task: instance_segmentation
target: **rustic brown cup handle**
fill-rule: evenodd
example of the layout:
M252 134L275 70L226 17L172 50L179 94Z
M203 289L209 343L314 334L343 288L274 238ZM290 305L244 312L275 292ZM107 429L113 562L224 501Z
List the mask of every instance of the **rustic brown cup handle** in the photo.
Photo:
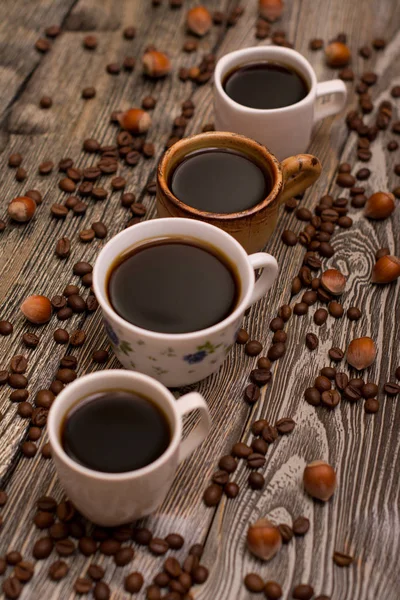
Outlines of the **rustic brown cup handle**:
M283 160L281 164L283 179L283 189L279 197L280 203L303 192L319 178L321 171L321 164L319 160L312 155L306 154L299 154Z

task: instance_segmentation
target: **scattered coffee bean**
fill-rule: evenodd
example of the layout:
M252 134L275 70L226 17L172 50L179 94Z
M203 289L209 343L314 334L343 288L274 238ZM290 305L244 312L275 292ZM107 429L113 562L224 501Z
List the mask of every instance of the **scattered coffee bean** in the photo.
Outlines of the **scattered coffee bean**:
M298 241L298 237L297 236L293 231L289 230L285 230L282 234L281 238L284 244L285 244L289 246L294 246L296 245Z
M6 336L10 335L13 331L13 326L10 322L3 320L1 321L0 322L0 335L5 336Z
M286 346L285 344L280 342L281 343L276 343L271 346L268 351L267 354L268 359L272 362L273 362L281 358L285 354L286 350Z
M257 453L251 453L247 458L247 466L252 469L256 469L260 468L264 466L266 461L265 457L261 454Z
M281 524L277 526L279 530L282 538L282 542L285 544L289 543L292 540L293 536L293 531L291 527L289 525L285 524Z
M249 339L249 335L247 331L243 328L239 330L236 337L236 343L241 344L245 344L247 343Z
M320 403L321 399L321 395L320 391L316 388L315 387L311 387L306 389L304 394L306 402L313 406L318 406Z
M36 348L39 343L39 339L38 336L32 333L26 333L22 335L22 340L25 346L29 348Z
M275 426L276 426L277 431L282 435L283 434L288 434L292 432L295 427L296 424L294 420L290 418L283 418L279 420L278 420Z
M125 578L124 585L125 590L129 593L132 594L136 593L140 591L144 583L144 579L141 573L137 572L132 572Z
M131 562L133 560L134 556L134 550L130 547L123 547L115 553L114 558L115 564L120 567L125 566Z
M296 536L300 536L305 535L308 531L310 526L310 522L309 521L306 517L302 516L299 516L293 523L293 531Z
M377 413L379 410L380 405L379 401L375 398L370 398L368 399L367 399L364 405L364 409L366 413L371 414Z
M319 340L318 338L315 334L311 333L307 333L306 336L306 345L308 349L312 351L316 349L317 348L319 344Z
M250 487L255 490L259 490L263 488L265 483L265 480L262 474L257 472L251 472L248 478L248 482Z
M384 392L389 396L395 396L400 393L400 385L394 382L388 382L384 384Z
M57 560L49 567L48 574L49 578L55 581L59 581L64 578L68 574L69 570L69 566L66 562L61 560Z
M336 347L332 347L328 352L330 359L334 361L335 362L340 362L344 357L344 353L341 349Z
M297 600L311 600L312 596L314 595L314 591L312 587L312 586L305 584L300 584L295 587L292 592L292 598L296 599Z
M40 560L47 558L51 553L53 549L54 545L53 540L49 537L45 537L38 539L35 543L33 547L32 553L35 559Z
M87 594L91 591L92 587L92 581L86 578L79 578L75 581L74 586L74 591L78 594Z
M228 473L233 473L236 469L238 464L236 460L233 456L229 455L224 455L226 456L221 457L218 463L219 468L227 472Z
M242 442L237 442L239 443L234 444L231 451L232 455L236 457L237 458L246 458L252 453L252 449L246 444Z
M283 592L281 587L277 582L273 581L267 581L264 590L265 595L267 599L268 600L280 600L283 594Z
M334 408L340 403L341 397L338 391L336 390L330 390L322 392L321 396L321 400L322 404L328 408L334 409L332 408Z
M149 549L151 553L157 556L163 555L168 551L169 547L167 541L161 538L152 538L152 539L149 544ZM221 488L218 487L220 486L216 486L221 493Z
M21 584L17 577L13 576L4 580L2 584L2 590L6 598L13 600L18 599L23 589Z
M349 566L354 560L355 559L351 556L347 554L341 552L335 551L333 555L333 560L335 564L341 567Z
M259 341L255 340L251 340L246 343L245 347L245 351L248 356L257 356L261 352L263 348L261 343Z
M259 593L263 591L265 585L263 580L258 574L254 573L251 573L246 575L244 579L244 583L246 587L250 592L255 593Z

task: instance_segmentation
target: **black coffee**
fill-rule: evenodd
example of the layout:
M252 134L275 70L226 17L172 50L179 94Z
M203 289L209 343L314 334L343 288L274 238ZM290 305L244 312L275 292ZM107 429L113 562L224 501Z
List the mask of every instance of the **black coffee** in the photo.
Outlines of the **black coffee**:
M275 109L295 104L307 96L309 88L302 75L293 69L278 63L264 61L246 64L235 69L228 73L223 81L223 87L228 96L241 105L258 109Z
M111 390L89 395L66 415L61 429L62 443L65 452L75 461L91 469L102 472L117 473L132 471L149 465L162 455L169 445L171 438L171 431L166 417L158 407L151 400L129 391L119 390Z
M265 172L254 162L241 153L233 150L217 148L207 148L189 154L175 167L170 177L169 186L174 195L181 201L190 206L203 211L218 213L230 213L242 211L256 205L268 196L272 188L270 176Z
M185 333L201 330L218 323L230 314L236 306L240 291L239 279L235 269L224 256L211 246L206 246L190 238L169 237L150 241L120 256L110 269L108 281L108 293L110 302L116 312L125 320L144 329L164 333Z

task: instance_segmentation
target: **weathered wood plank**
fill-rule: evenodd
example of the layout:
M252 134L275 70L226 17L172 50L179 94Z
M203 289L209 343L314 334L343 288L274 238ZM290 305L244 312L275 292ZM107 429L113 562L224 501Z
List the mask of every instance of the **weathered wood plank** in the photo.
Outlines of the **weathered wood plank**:
M327 350L334 344L343 347L357 333L371 333L381 349L370 378L384 382L396 368L395 341L399 336L399 324L392 323L396 308L396 285L378 291L367 285L375 248L388 244L398 254L399 213L393 220L375 227L359 217L351 234L335 234L334 244L338 251L331 263L349 274L350 286L345 298L346 307L355 304L363 310L363 319L355 324L330 322L319 332L321 340L317 355L302 351L305 334L316 329L309 316L290 320L288 326L289 340L287 356L275 367L273 385L265 391L265 399L250 411L242 400L242 388L255 360L245 356L242 348L235 348L221 372L197 386L209 402L214 425L211 437L180 469L171 493L158 513L146 521L158 536L175 530L184 534L188 544L207 538L205 561L212 569L209 582L195 593L197 598L250 598L242 583L244 573L254 570L285 583L285 592L300 581L311 581L318 593L333 593L333 598L368 600L384 590L388 600L397 598L394 578L399 526L399 485L393 468L400 452L397 431L399 418L397 401L383 400L381 413L373 418L364 414L361 406L343 405L332 414L315 410L303 403L302 392L326 361ZM3 156L20 149L32 174L39 163L47 157L80 156L83 138L93 136L104 144L113 142L114 130L107 124L110 111L136 104L149 92L159 98L149 139L157 144L157 158L161 154L181 101L192 93L192 85L176 81L178 66L196 64L201 51L195 56L181 54L184 11L170 11L167 5L152 10L148 2L122 3L80 1L65 22L68 30L44 59L11 111L8 125L12 135ZM107 203L92 205L83 220L54 225L45 212L62 194L56 190L57 175L50 176L40 188L33 174L22 188L13 181L13 173L7 170L2 188L8 190L3 206L20 190L35 187L48 191L36 222L22 228L8 228L2 235L0 246L2 319L15 314L23 297L36 291L52 295L77 278L69 277L73 263L81 258L94 260L101 243L83 246L76 241L77 231L101 216L112 235L123 227L126 216L115 193ZM51 461L19 459L16 449L26 427L15 415L3 389L0 451L2 475L12 476L6 487L12 497L4 512L5 521L0 540L0 552L18 546L27 557L38 534L31 526L32 500L47 492L62 497ZM377 21L371 5L292 1L277 28L284 28L297 48L309 56L321 80L331 78L333 73L324 67L321 53L313 54L308 50L308 39L317 34L327 40L342 30L348 32L354 56L358 46L380 33L390 38L398 26L394 4L386 1ZM223 502L216 512L203 506L200 497L218 459L239 438L249 440L249 423L261 415L273 421L289 414L297 421L296 433L272 447L265 470L267 485L263 494L246 490L246 471L241 465L234 478L243 485L239 500ZM302 513L309 517L313 526L306 538L291 543L270 564L261 566L243 550L247 524L265 513L284 523ZM281 263L282 276L267 298L252 309L245 323L252 335L267 345L271 337L267 326L279 306L288 300L289 283L301 264L303 249L283 247L279 239L283 228L301 229L292 216L285 215L268 247ZM354 160L354 136L349 137L341 119L328 120L318 127L311 149L324 162L323 176L302 202L308 207L330 189L339 194L332 181L338 158ZM140 56L145 46L155 41L161 49L167 49L173 59L175 74L163 85L143 81L138 71L110 80L104 65L129 53ZM298 490L304 463L315 458L327 458L337 466L341 484L330 507L316 506ZM42 332L41 349L31 352L29 377L31 393L49 384L65 349L53 345L50 325ZM216 29L200 43L203 52L213 48L219 39L218 54L255 43L256 1L252 1L237 26L222 34ZM50 585L45 576L50 560L38 565L34 579L27 587L22 597L75 597L70 593L72 580L84 572L88 562L79 556L68 559L72 569L65 583ZM20 135L26 105L35 105L44 91L54 97L53 119L44 121L45 131L30 137ZM370 189L396 185L392 169L397 157L383 154L389 131L375 142ZM107 345L98 314L83 323L89 337L85 346L77 352L80 374L95 369L90 357L91 349ZM194 90L193 99L197 108L187 133L199 131L204 123L212 121L212 91L210 85ZM386 70L376 90L386 98L399 46L396 38L378 60ZM156 159L122 173L129 178L129 188L138 193L153 176ZM120 590L123 577L131 568L115 569L112 559L101 557L116 599L128 597ZM132 568L143 571L149 583L161 561L138 549ZM55 240L65 234L75 241L69 262L60 264L53 256ZM13 337L0 340L4 358L22 349L18 341L26 326L18 316ZM339 570L331 561L332 549L351 550L359 560L350 570ZM80 41L88 27L99 31L99 50L92 54L82 51ZM138 36L133 42L122 41L119 25L138 25ZM99 92L87 105L78 101L82 87L94 84ZM144 195L150 216L154 216L153 199ZM66 326L70 331L83 320L76 317ZM212 9L223 9L235 3L221 2ZM359 73L365 65L357 58L356 66Z

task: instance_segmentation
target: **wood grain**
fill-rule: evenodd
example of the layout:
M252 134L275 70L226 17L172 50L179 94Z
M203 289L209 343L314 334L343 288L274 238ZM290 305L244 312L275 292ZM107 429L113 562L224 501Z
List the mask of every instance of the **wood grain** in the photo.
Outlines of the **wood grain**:
M400 331L398 286L371 287L369 280L375 250L384 245L399 255L399 212L383 223L371 223L352 210L355 224L351 232L338 232L333 239L336 255L323 263L340 268L349 278L343 306L359 306L364 316L357 323L330 320L319 330L312 321L313 307L306 317L293 317L286 327L289 337L287 354L274 368L274 378L253 410L242 401L243 387L256 360L245 356L242 346L234 349L221 371L196 387L208 400L213 420L213 431L205 443L179 470L173 488L161 509L145 522L159 536L176 530L186 536L185 549L193 542L206 541L205 563L211 568L208 582L196 590L195 597L202 600L242 600L252 597L241 583L246 572L254 571L283 583L286 598L294 584L310 582L318 593L330 594L335 600L367 600L384 595L387 600L396 600L400 491L396 468L400 454L398 401L382 396L379 415L365 415L362 406L344 403L332 413L305 405L302 395L322 366L329 364L327 352L333 344L344 348L353 337L369 334L376 340L380 352L367 377L381 384L392 378L400 360L398 343ZM154 179L154 170L182 101L191 96L197 108L186 133L197 133L205 123L212 122L212 85L196 88L177 79L178 67L196 65L203 53L215 50L218 56L237 48L260 43L254 37L257 2L251 0L235 28L213 28L195 55L182 54L185 10L170 10L167 2L155 10L146 2L80 0L68 3L30 2L22 25L34 32L21 38L21 49L10 52L24 1L15 0L10 14L1 6L1 48L6 48L13 73L22 50L24 65L12 89L10 72L0 76L7 111L2 130L2 165L12 151L21 151L30 178L23 184L15 183L13 170L1 169L3 215L9 200L26 189L37 188L46 194L35 220L25 227L8 226L0 238L1 316L14 322L14 335L0 339L3 369L12 355L21 352L29 356L29 388L32 399L37 390L50 384L66 349L53 343L52 333L57 321L38 331L42 342L36 351L24 350L19 337L29 329L17 311L22 300L31 293L59 294L67 283L77 283L71 268L78 259L94 260L103 242L81 245L77 238L78 231L99 218L109 227L109 237L124 228L128 214L119 205L119 193L113 193L105 203L92 203L84 219L69 218L63 223L52 221L48 207L65 197L57 188L57 172L44 179L36 174L38 163L70 155L81 166L93 163L93 157L80 153L83 139L93 136L103 144L113 143L116 129L108 123L110 111L138 104L149 92L158 99L148 140L156 144L156 158L120 172L129 179L128 187L149 207L149 219L155 215L153 198L142 191L147 182ZM381 3L378 14L372 1L356 2L292 0L275 29L284 29L295 45L312 63L320 80L333 78L333 72L324 66L322 53L313 53L307 48L310 37L332 38L341 30L348 34L357 74L376 67L380 79L371 91L377 103L389 98L391 85L400 83L399 59L398 8L389 0ZM63 496L51 462L37 456L29 461L21 457L18 448L27 428L8 399L10 389L1 389L0 474L11 499L3 511L4 521L0 539L0 554L16 547L29 559L34 541L41 535L31 524L35 499L44 494ZM250 424L262 416L273 422L284 416L292 416L297 422L294 434L280 439L269 451L265 471L266 485L263 493L247 490L247 470L241 464L233 479L242 485L237 500L224 500L216 510L205 508L200 498L219 458L238 440L251 441ZM290 281L302 265L303 247L287 248L279 241L283 229L302 230L295 218L284 213L267 250L278 258L282 275L266 299L254 306L244 323L250 333L267 348L272 336L267 326L280 305L289 301ZM318 124L310 150L319 157L324 167L322 176L301 202L311 208L322 194L346 195L333 183L338 161L349 160L356 170L356 134L348 135L342 116ZM309 534L288 544L271 563L261 564L249 555L243 545L248 524L263 515L287 524L302 513L312 521ZM139 70L113 78L105 72L105 65L130 53L139 59L146 45L153 43L170 54L175 71L164 83L143 81ZM333 501L327 506L316 505L300 490L304 464L319 457L336 465L340 484ZM21 598L73 598L72 582L84 573L90 561L78 555L66 560L72 568L66 580L56 585L45 579L50 559L36 565L35 576L23 592ZM367 192L396 187L393 169L400 155L385 151L387 141L395 137L388 130L374 142ZM116 599L130 597L121 590L124 576L132 570L142 570L148 584L163 562L137 547L133 565L118 570L111 559L100 555L94 559L107 567L106 578ZM80 326L89 334L86 344L77 351L80 375L98 368L91 360L92 349L108 347L98 314L87 318L76 316L65 326L70 331ZM48 54L39 59L33 45L44 25L64 22L64 31ZM391 41L385 50L366 61L357 56L357 48L379 34ZM55 242L64 234L73 241L72 256L65 262L54 258ZM358 560L347 570L333 565L333 550L350 551ZM89 30L99 36L99 48L92 53L82 49L82 39ZM319 351L310 354L303 344L306 332L319 333ZM122 38L121 28L132 23L138 28L137 38L128 42ZM55 100L51 111L39 111L38 100L45 92ZM83 86L95 85L97 97L85 103L80 97ZM205 2L212 10L233 9L236 1ZM115 367L118 361L111 359L107 367Z

